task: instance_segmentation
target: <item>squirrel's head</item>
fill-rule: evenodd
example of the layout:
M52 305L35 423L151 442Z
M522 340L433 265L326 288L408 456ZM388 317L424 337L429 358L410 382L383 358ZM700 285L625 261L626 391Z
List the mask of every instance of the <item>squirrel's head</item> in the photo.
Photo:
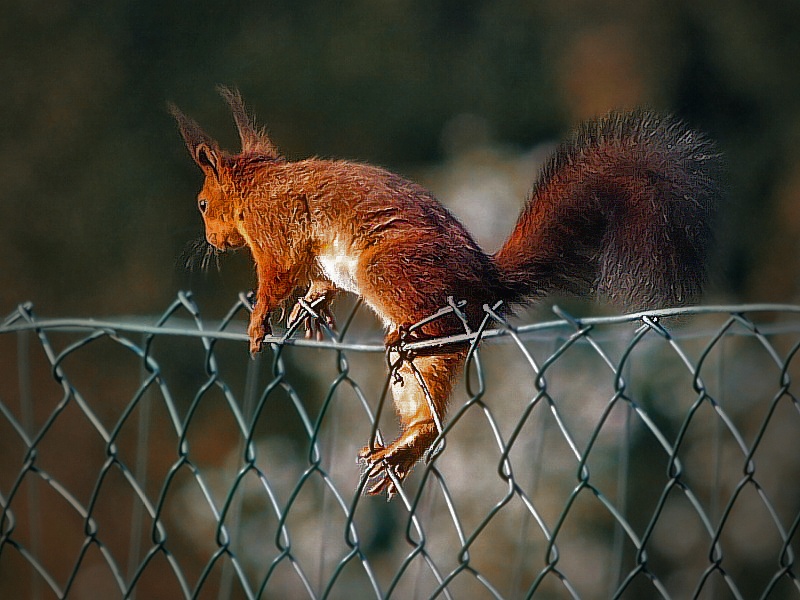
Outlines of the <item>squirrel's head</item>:
M178 123L180 132L193 159L205 174L205 180L197 199L197 205L204 221L207 241L217 249L224 250L242 247L247 243L239 229L241 221L241 192L231 169L237 158L222 151L218 143L204 132L197 122L183 114L175 105L170 105L170 111ZM263 130L257 130L247 114L239 93L220 86L219 91L231 108L240 136L242 147L241 155L249 154L276 160L282 158Z

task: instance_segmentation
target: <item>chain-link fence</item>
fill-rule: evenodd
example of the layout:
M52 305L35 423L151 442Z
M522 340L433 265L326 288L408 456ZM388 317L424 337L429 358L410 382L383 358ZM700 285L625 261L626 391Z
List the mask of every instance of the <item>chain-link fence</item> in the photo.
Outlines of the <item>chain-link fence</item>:
M5 598L612 598L798 598L798 525L800 521L800 406L797 395L800 306L705 307L611 318L575 319L560 311L557 320L518 327L490 319L491 327L468 337L473 350L431 462L417 467L394 500L359 494L364 485L355 457L374 433L390 439L396 428L387 389L386 359L369 317L356 306L333 341L278 339L254 361L246 354L244 297L221 319L203 318L191 297L182 293L159 319L110 321L37 319L29 305L19 306L0 327L0 597Z

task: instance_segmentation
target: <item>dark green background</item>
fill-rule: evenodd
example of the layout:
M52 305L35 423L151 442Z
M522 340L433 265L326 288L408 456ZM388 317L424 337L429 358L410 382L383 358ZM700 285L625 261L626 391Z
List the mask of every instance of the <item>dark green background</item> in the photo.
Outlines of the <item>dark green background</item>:
M676 113L717 139L727 159L729 196L723 208L711 298L729 301L796 301L800 292L800 76L800 3L737 0L596 2L571 0L473 2L402 0L330 2L201 2L13 0L5 5L0 26L0 241L0 308L31 299L41 315L147 314L160 311L177 289L193 287L224 291L226 305L250 283L246 256L224 261L222 274L190 275L175 266L184 244L201 232L193 201L201 176L186 154L165 105L173 100L233 150L236 142L228 113L213 88L220 83L237 86L287 156L340 156L378 163L407 174L442 158L441 130L451 119L466 112L486 120L494 140L524 149L559 138L578 120L612 109L645 105Z

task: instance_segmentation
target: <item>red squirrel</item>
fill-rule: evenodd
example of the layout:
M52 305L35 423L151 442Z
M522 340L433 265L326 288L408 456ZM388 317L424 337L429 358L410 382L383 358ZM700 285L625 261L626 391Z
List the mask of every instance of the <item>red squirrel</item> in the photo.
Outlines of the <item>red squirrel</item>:
M705 279L705 260L711 237L711 222L720 195L716 179L719 162L712 143L677 120L644 111L611 114L584 124L545 164L507 241L493 256L484 253L461 223L424 188L383 168L356 162L312 158L295 161L285 159L263 129L256 128L237 91L219 88L233 115L242 142L239 154L227 153L191 119L174 106L170 108L191 156L206 176L197 204L204 220L206 241L218 251L248 247L254 259L258 285L248 329L251 353L258 353L271 330L269 314L297 290L307 302L317 302L318 317L332 323L329 304L339 290L357 294L378 316L387 330L385 341L392 357L409 328L447 305L449 298L464 302L462 312L473 331L485 317L484 305L499 305L498 313L508 315L514 307L552 293L597 294L633 310L686 304L699 295ZM385 446L374 440L358 454L366 473L365 493L386 493L390 497L438 436L450 393L467 355L467 346L450 346L397 361L390 383L401 430L398 439ZM415 340L464 333L464 322L452 313L415 329ZM298 303L288 321L305 318L307 329L315 327Z

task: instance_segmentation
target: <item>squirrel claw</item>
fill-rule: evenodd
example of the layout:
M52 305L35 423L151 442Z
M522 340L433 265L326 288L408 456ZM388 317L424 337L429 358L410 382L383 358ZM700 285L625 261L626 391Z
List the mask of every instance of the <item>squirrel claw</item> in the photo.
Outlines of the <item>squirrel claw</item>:
M396 485L389 475L387 471L380 471L367 477L367 484L364 490L365 495L381 495L385 490L388 503L399 491Z
M313 299L307 297L302 299L304 302L298 301L291 311L287 320L287 327L290 329L302 320L305 331L304 335L306 339L315 339L321 342L324 338L324 327L334 332L336 329L336 324L334 316L329 307L327 298L323 296ZM322 300L314 308L316 315L310 312L306 306L321 298Z
M245 298L246 302L245 308L247 308L251 314L256 307L257 301L257 294L255 290L251 290L246 293Z
M260 352L264 344L265 338L272 333L271 327L268 321L257 319L251 319L251 322L248 328L248 336L250 340L249 349L251 357L254 358L257 353Z
M365 447L358 453L358 461L362 467L362 476L366 481L363 492L366 495L379 495L385 492L389 502L399 491L398 483L403 481L410 471L399 464L395 457L389 453L385 447L376 441L373 448Z
M249 352L252 359L255 359L256 355L260 352L263 346L263 339L259 340L250 340Z
M398 349L401 343L406 336L407 328L402 325L391 329L385 334L384 341L385 347L389 349Z
M398 488L389 471L390 467L384 464L376 463L366 460L362 460L362 477L366 478L366 483L363 490L364 495L379 495L385 492L387 497L387 501L391 500L398 492ZM402 479L399 474L395 474L396 479Z
M419 330L413 329L411 324L403 324L389 330L384 337L384 343L386 348L395 351L399 351L404 343L419 341L425 339L421 334Z

